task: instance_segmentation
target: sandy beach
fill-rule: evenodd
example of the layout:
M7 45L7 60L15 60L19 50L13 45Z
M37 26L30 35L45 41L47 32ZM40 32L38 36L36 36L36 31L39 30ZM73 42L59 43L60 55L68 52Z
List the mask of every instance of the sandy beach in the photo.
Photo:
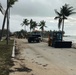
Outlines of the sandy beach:
M63 49L65 48L61 49L57 48L57 49L50 47L47 46L47 43L43 42L36 44L37 43L33 44L35 43L31 44L28 44L27 40L23 39L16 39L16 57L12 60L14 61L14 65L10 70L10 72L11 70L10 75L76 75L76 59L75 61L76 57L76 51L75 47L76 49L76 44L73 44L73 48L65 49L67 48Z

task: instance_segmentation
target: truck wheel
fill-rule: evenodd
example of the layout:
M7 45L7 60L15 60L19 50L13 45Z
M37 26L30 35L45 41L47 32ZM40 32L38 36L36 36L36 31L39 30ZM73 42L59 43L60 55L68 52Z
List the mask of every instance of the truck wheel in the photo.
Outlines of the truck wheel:
M31 43L30 39L29 41L28 39L28 43Z
M39 43L41 41L38 40L35 42Z

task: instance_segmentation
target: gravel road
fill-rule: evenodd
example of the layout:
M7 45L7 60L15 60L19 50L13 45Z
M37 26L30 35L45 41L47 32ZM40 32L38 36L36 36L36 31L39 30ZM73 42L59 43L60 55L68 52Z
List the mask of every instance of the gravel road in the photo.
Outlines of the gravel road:
M70 48L53 48L48 46L47 43L43 42L37 43L28 43L26 39L16 39L20 52L20 54L18 58L20 58L24 60L19 60L21 63L22 64L26 65L28 67L32 70L30 73L26 73L25 71L22 73L21 74L19 70L19 73L15 71L14 74L15 75L15 73L20 75L76 75L76 49ZM14 75L12 74L14 73L10 74L10 75ZM16 62L16 64L15 67L17 64Z

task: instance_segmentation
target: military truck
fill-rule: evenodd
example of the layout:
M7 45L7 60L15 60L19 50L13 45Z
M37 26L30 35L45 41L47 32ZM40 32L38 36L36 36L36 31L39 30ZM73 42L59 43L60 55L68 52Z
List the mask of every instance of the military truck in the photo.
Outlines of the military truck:
M29 43L33 42L37 42L38 43L42 40L41 35L41 34L42 33L38 32L34 31L36 32L31 32L29 36L28 37L28 41Z

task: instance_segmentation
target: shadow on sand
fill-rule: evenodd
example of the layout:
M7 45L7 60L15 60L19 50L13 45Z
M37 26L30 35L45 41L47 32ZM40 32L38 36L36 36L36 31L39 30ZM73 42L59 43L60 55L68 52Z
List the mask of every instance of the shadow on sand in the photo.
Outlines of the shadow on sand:
M23 68L15 68L17 71L22 72L31 72L33 70L26 67L21 67Z
M20 68L15 68L15 70L9 70L9 72L17 72L15 71L20 72L31 72L33 70L31 69L23 66Z

